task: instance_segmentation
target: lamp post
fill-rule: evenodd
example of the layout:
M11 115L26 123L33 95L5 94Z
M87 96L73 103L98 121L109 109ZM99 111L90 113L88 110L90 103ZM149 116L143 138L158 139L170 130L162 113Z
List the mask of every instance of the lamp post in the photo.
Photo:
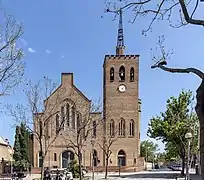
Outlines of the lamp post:
M149 151L150 147L145 147L146 153L146 171L147 169L148 157L148 149Z
M141 146L144 148L145 152L145 170L147 170L147 154L148 156L147 151L146 143ZM148 141L148 140L147 139L147 141Z
M201 174L201 170L200 157L200 127L198 124L198 161L197 159L198 165L198 174Z
M95 142L92 138L91 142L92 148L92 180L94 180L94 146Z
M190 180L189 171L190 156L190 145L192 137L192 134L190 133L186 133L185 137L188 141L188 153L187 162L186 166L187 164L186 171L186 180Z
M158 155L156 153L153 157L155 158L153 158L154 160L153 169L157 169L155 167L158 162L157 161Z

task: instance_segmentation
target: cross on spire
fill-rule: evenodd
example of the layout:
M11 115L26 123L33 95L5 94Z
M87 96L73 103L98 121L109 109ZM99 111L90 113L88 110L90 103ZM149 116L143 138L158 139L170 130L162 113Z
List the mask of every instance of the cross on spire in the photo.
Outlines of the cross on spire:
M116 55L123 55L124 53L125 46L124 45L123 27L122 14L122 9L120 9L119 12L119 24L118 33L117 42L116 51Z

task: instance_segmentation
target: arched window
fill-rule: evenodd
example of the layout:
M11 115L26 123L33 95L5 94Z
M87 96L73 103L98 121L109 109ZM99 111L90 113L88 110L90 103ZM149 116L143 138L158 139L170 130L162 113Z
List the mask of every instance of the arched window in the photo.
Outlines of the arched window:
M81 120L82 122L81 115L78 111L77 114L77 130L79 130L81 126L81 122L82 124ZM81 133L80 131L79 133Z
M57 153L54 153L54 161L57 161Z
M129 128L131 129L129 129L130 133L129 135L132 136L134 136L134 120L131 119L130 121L130 125L129 123L130 127Z
M96 150L94 148L93 157L93 165L96 167L98 163L98 154Z
M72 105L72 128L75 129L75 110L76 110L74 105L73 107Z
M49 138L49 122L47 121L45 122L44 122L45 136L45 138Z
M113 82L114 80L114 70L113 66L110 70L110 82Z
M70 164L74 159L74 153L72 151L68 150L68 151L63 152L61 156L62 156L61 161L62 159L62 168L68 168Z
M39 127L40 137L44 136L43 135L42 132L43 134L43 124L41 120L39 123Z
M56 118L56 134L58 134L60 129L59 122L59 115L57 113Z
M110 136L114 136L115 132L115 125L114 120L111 120L110 123Z
M82 138L85 138L86 134L86 128L83 128L81 134L82 132ZM81 123L86 123L88 121L84 118L85 119L81 121L84 121Z
M119 136L120 136L124 137L125 135L125 120L123 119L121 119L119 123Z
M96 127L96 121L93 121L93 137L96 137L96 129L97 125Z
M124 66L121 66L119 70L119 75L120 81L125 81L125 70Z
M130 70L130 81L133 82L134 80L134 70L133 66Z
M62 105L61 110L61 121L60 125L62 129L64 129L65 119L64 107Z
M68 103L66 105L66 121L68 128L70 125L70 107Z
M43 155L42 151L39 151L38 156L38 167L42 167L43 163Z

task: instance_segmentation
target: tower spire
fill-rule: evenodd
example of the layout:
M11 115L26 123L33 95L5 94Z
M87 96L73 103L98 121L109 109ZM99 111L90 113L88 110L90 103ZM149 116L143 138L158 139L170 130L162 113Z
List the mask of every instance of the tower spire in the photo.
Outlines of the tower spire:
M117 42L116 51L116 55L123 55L124 53L125 46L124 45L123 27L122 14L122 9L120 9L119 12L119 24L118 33Z

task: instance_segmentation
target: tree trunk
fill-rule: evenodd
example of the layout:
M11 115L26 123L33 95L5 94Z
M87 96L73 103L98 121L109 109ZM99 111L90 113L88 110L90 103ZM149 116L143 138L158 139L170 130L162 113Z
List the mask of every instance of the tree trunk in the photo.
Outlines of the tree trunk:
M151 68L156 68L158 67L165 71L173 73L192 73L196 75L202 79L202 81L196 92L196 96L197 102L195 109L199 120L200 126L200 137L199 135L200 141L199 139L200 147L199 145L200 149L200 169L202 180L204 180L204 73L201 71L195 68L188 68L184 69L178 68L169 68L161 64L161 61L160 63L155 65L151 66Z
M203 78L202 82L196 92L197 93L196 96L197 101L196 108L195 108L200 124L200 137L199 135L200 142L199 140L200 146L199 145L200 151L200 166L201 170L200 168L202 179L203 180L204 180L204 80Z
M109 160L108 156L106 156L105 169L105 179L107 180L108 170L108 158Z
M185 167L185 154L183 158L182 156L182 165L181 176L184 177L185 171L184 173Z
M79 179L82 180L82 173L81 160L81 153L82 152L78 151L78 155L79 169Z
M42 160L41 173L41 180L43 180L44 174L44 157L42 155Z

